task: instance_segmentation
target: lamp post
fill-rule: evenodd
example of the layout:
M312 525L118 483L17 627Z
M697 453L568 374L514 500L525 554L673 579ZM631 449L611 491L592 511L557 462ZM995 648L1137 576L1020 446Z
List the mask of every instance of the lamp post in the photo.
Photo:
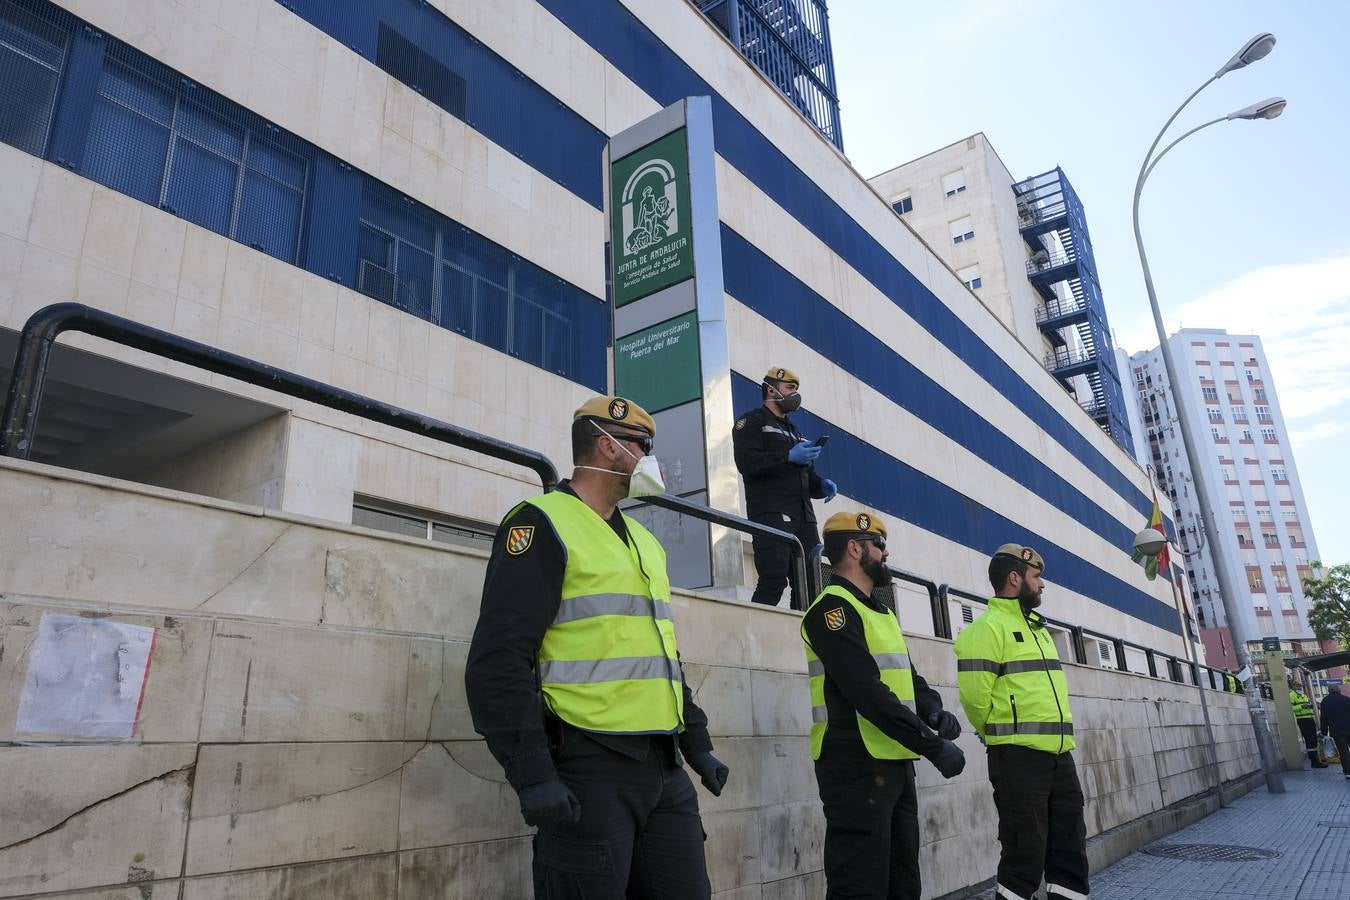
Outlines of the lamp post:
M1146 288L1168 380L1172 389L1174 409L1181 429L1184 447L1196 476L1194 480L1203 526L1208 535L1224 611L1240 665L1252 670L1243 624L1236 610L1236 594L1227 564L1224 541L1220 540L1204 478L1200 477L1198 467L1207 461L1198 452L1191 434L1183 384L1179 377L1155 292L1139 226L1140 197L1147 177L1162 157L1182 140L1211 125L1235 119L1273 119L1283 111L1286 102L1281 98L1273 98L1206 122L1189 130L1168 145L1155 158L1154 153L1169 127L1186 106L1206 87L1226 74L1264 58L1274 48L1275 36L1264 32L1250 40L1222 67L1194 91L1168 119L1150 147L1140 168L1133 199L1133 227ZM1271 741L1264 707L1259 694L1246 691L1248 706L1268 790L1272 793L1283 793L1284 786Z

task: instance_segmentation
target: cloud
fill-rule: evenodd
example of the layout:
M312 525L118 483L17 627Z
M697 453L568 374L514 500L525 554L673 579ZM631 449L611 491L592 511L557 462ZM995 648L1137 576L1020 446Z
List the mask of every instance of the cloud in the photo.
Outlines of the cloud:
M1293 443L1299 444L1300 446L1350 433L1350 420L1343 419L1325 419L1311 424L1305 428L1299 428L1291 432L1290 436ZM1346 410L1347 414L1350 414L1350 410Z
M1305 440L1316 440L1350 430L1350 425L1333 418L1320 421L1296 421L1324 417L1343 404L1350 410L1350 357L1345 350L1350 344L1350 250L1338 256L1309 262L1264 267L1249 272L1200 297L1179 306L1168 320L1190 327L1224 328L1234 334L1253 334L1261 336L1282 410L1293 431ZM1131 348L1153 346L1153 336L1128 334Z

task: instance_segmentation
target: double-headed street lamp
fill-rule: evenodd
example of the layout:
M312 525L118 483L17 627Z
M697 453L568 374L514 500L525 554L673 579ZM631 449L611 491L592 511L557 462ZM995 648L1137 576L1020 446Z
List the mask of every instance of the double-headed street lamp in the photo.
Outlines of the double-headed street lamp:
M1236 596L1226 558L1225 543L1219 537L1205 481L1198 472L1204 460L1195 447L1186 409L1184 383L1179 377L1159 307L1140 231L1139 220L1140 197L1146 179L1163 156L1182 140L1211 125L1235 119L1274 119L1284 110L1285 99L1271 98L1194 127L1169 144L1155 157L1154 152L1172 123L1187 105L1206 87L1229 72L1242 68L1267 56L1276 42L1273 34L1263 33L1251 39L1222 67L1194 91L1169 118L1154 140L1140 168L1133 199L1133 226L1147 292L1186 453L1195 476L1194 481L1203 527L1208 536L1222 603L1240 665L1252 671L1243 622L1235 606ZM1272 793L1283 792L1284 786L1270 738L1265 711L1259 693L1246 691L1246 697L1268 789Z

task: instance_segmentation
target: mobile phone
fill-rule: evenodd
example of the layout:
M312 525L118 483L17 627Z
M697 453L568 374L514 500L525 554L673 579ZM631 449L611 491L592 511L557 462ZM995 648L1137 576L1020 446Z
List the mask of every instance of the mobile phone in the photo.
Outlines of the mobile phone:
M819 447L823 447L830 439L830 434L820 436L815 442L815 446Z

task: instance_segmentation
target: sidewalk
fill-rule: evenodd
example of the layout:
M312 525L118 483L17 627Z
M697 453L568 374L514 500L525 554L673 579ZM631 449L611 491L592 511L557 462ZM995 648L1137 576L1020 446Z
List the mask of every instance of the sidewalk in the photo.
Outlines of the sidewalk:
M1338 764L1324 770L1284 773L1285 794L1271 796L1263 786L1204 819L1134 853L1092 877L1092 900L1234 900L1350 900L1350 786ZM1175 845L1207 845L1210 853L1255 856L1242 850L1253 849L1271 857L1236 861L1203 861L1150 854Z

